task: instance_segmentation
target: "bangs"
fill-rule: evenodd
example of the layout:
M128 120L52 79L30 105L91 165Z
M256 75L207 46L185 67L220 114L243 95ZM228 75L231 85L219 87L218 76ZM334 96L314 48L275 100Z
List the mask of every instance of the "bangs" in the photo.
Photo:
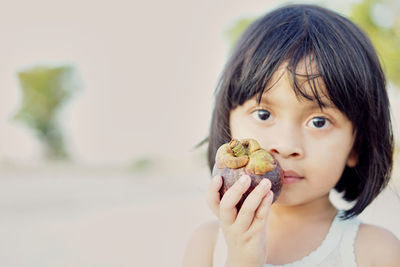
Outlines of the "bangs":
M267 85L256 93L257 97L257 102L260 104L263 94L273 88L276 84L286 72L290 75L292 88L297 97L311 101L316 102L321 109L327 107L331 101L332 102L326 88L325 83L318 69L318 65L310 54L305 54L304 56L294 57L288 62L282 67L278 67L276 71L282 68L284 69L276 80L272 78L266 82Z

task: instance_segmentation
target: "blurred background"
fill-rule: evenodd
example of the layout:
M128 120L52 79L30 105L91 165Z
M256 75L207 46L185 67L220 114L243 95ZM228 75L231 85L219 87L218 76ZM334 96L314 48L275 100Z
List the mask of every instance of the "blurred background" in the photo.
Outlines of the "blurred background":
M108 1L76 0L64 1L36 0L0 1L0 4L0 129L0 265L8 266L179 266L191 231L199 224L213 218L205 203L204 194L210 177L205 158L206 146L194 147L207 136L213 103L213 92L231 48L238 36L249 23L267 11L287 2L278 0L225 1L221 0L185 1L181 0L159 1ZM300 2L321 4L350 17L368 33L376 46L387 74L397 146L396 163L391 184L361 216L364 221L386 227L400 237L400 197L399 156L400 124L400 0L372 0L334 1L321 0Z

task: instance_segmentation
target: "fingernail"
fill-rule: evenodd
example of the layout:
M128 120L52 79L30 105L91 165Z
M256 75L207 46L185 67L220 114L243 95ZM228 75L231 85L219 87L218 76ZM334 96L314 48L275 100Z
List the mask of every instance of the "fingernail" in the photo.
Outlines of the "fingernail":
M267 186L269 182L270 181L266 179L262 179L259 184L261 185L259 186L266 187L267 187Z
M238 180L243 184L245 184L247 181L248 177L245 175L243 176Z
M269 187L271 187L271 181L267 179L262 179L260 183L262 183L262 186L266 188Z
M222 177L221 176L218 176L214 177L213 183L216 185L218 185L222 184Z

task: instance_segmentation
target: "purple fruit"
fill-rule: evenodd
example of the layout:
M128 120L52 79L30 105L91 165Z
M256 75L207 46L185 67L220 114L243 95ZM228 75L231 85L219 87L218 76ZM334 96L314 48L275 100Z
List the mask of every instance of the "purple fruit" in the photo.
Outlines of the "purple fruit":
M261 148L258 142L253 139L246 139L240 140L232 139L234 140L220 146L216 154L215 165L214 164L212 175L221 175L223 179L223 184L220 190L220 195L221 199L224 194L241 176L245 174L251 177L251 184L248 190L243 195L236 207L238 212L245 199L248 195L258 184L262 179L266 178L270 180L272 185L271 189L274 194L274 202L277 198L282 188L283 172L278 163L269 152Z

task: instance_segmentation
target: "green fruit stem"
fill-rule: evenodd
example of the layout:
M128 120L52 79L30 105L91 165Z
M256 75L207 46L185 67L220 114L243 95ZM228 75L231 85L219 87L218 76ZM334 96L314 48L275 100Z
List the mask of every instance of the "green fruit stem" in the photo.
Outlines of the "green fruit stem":
M238 157L248 155L248 150L241 142L237 140L233 140L230 145L231 145L231 148L235 157Z

